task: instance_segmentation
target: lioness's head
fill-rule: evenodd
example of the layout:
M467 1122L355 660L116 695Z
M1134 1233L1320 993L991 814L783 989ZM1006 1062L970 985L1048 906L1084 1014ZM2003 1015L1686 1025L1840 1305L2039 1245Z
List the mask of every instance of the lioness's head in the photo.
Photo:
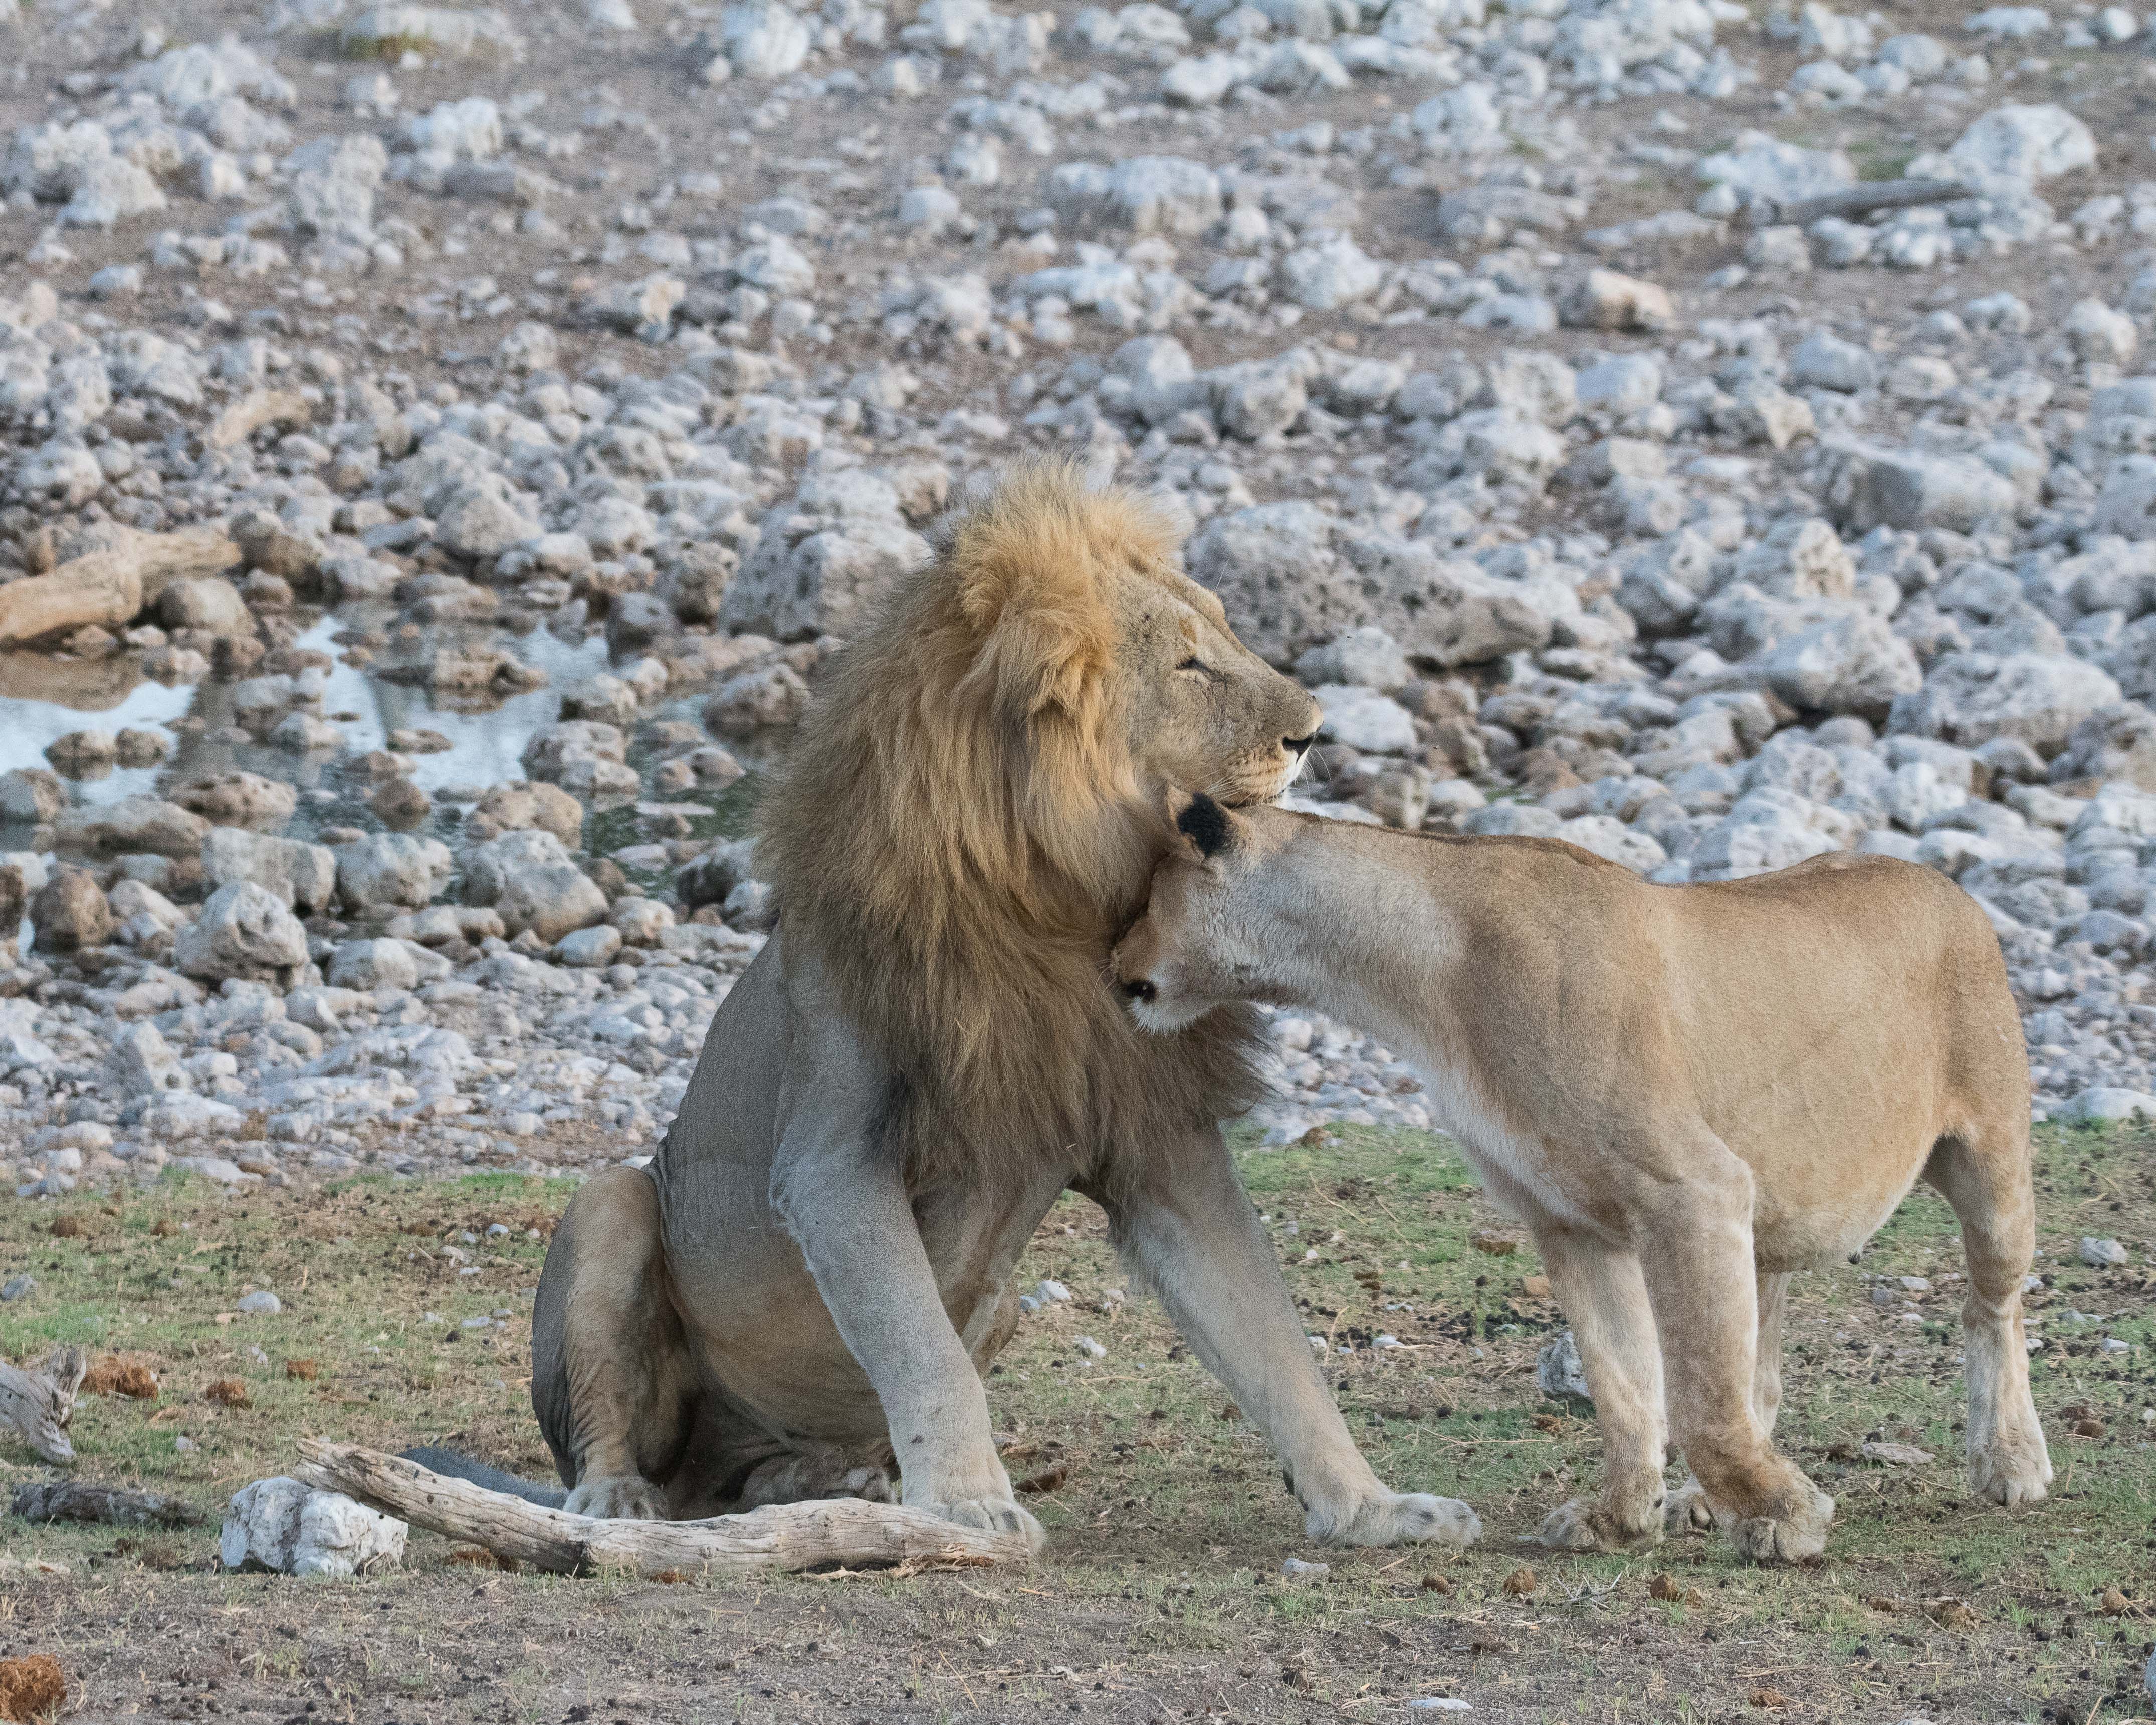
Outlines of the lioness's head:
M1173 790L1165 806L1176 839L1154 870L1147 910L1116 946L1111 961L1112 978L1137 1022L1146 1029L1163 1034L1182 1029L1224 1002L1257 999L1287 1001L1295 996L1296 913L1308 896L1307 882L1278 864L1311 824L1307 818L1275 809L1229 810L1209 796Z

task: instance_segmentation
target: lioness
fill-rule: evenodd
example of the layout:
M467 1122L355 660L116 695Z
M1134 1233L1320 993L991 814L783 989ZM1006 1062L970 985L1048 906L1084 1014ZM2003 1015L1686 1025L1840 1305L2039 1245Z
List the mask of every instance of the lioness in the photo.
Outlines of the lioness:
M1970 1476L1979 1494L2009 1506L2041 1500L2052 1472L2029 1389L2020 1295L2033 1251L2027 1061L1998 942L1972 900L1932 870L1883 858L1830 855L1742 881L1661 887L1562 841L1423 837L1258 808L1234 814L1206 796L1170 798L1178 844L1155 873L1147 911L1115 948L1113 970L1138 1022L1163 1035L1188 1036L1225 1004L1260 999L1305 1006L1371 1029L1422 1067L1433 1107L1493 1197L1527 1222L1575 1334L1606 1445L1602 1495L1552 1511L1539 1536L1553 1547L1614 1549L1654 1542L1664 1529L1666 1417L1713 1516L1748 1558L1795 1560L1822 1551L1834 1503L1774 1448L1782 1307L1791 1271L1856 1254L1921 1176L1939 1189L1962 1224L1970 1287L1964 1307Z
M1238 644L1215 598L1180 572L1171 527L1133 495L1089 492L1065 467L1024 470L957 521L934 564L901 581L835 665L762 809L759 870L776 885L778 928L717 1013L680 1113L649 1168L605 1171L575 1196L550 1247L535 1307L533 1402L575 1510L598 1515L682 1518L814 1496L885 1493L894 1455L903 1500L963 1524L1040 1536L997 1456L981 1375L1017 1324L1013 1270L1040 1218L1067 1187L1101 1204L1132 1272L1158 1291L1193 1348L1276 1444L1314 1538L1365 1544L1472 1537L1479 1525L1464 1504L1385 1490L1356 1449L1327 1390L1216 1125L1252 1096L1253 1019L1237 1009L1165 1040L1140 1034L1106 983L1108 948L1139 907L1152 868L1165 786L1198 782L1233 803L1270 799L1294 778L1321 718L1312 698Z

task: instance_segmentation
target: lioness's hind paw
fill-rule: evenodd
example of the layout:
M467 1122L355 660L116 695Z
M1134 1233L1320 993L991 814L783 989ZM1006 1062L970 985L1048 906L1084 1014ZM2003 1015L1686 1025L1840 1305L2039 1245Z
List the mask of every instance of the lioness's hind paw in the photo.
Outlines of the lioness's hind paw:
M913 1506L955 1524L992 1532L1023 1536L1030 1549L1039 1552L1045 1544L1045 1533L1037 1518L1009 1499L962 1499L942 1502L932 1502Z
M565 1499L564 1512L604 1519L670 1520L669 1508L660 1490L641 1476L599 1476L583 1481Z
M2032 1454L2020 1446L2004 1444L1969 1456L1969 1472L1974 1491L1989 1502L2010 1507L2026 1507L2045 1500L2054 1471L2040 1442Z
M1315 1512L1306 1517L1306 1530L1312 1538L1332 1543L1376 1547L1430 1541L1465 1548L1480 1538L1482 1526L1475 1511L1463 1502L1421 1493L1388 1494L1360 1505L1344 1523L1325 1525Z

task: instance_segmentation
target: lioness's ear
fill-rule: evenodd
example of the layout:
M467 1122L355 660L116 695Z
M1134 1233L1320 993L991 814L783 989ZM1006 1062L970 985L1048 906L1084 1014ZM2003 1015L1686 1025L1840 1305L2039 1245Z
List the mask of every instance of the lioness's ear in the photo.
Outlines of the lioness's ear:
M1202 792L1195 794L1175 817L1175 826L1200 860L1210 860L1228 847L1233 831L1234 816L1209 795Z

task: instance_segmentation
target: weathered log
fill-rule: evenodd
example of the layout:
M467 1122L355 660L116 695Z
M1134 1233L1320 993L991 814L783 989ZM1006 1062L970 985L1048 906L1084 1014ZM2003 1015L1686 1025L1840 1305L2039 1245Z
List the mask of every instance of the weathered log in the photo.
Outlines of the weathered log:
M966 1528L915 1509L849 1498L766 1507L742 1514L680 1522L601 1519L549 1509L432 1472L405 1460L353 1445L303 1438L296 1477L321 1489L336 1491L419 1526L554 1574L628 1571L643 1576L798 1570L834 1565L848 1568L944 1563L984 1564L1022 1561L1030 1554L1024 1537Z
M182 1499L146 1491L69 1480L22 1485L14 1491L10 1508L15 1516L33 1522L64 1521L126 1526L179 1527L202 1525L208 1519L200 1510Z
M51 704L84 712L105 712L120 706L143 679L138 655L121 653L98 659L84 659L25 649L0 650L0 691L13 699Z
M264 426L281 423L308 424L312 410L305 398L295 391L258 389L226 407L217 417L204 438L205 446L213 450L223 450L234 447Z
M1956 202L1973 195L1969 187L1957 182L1922 179L1901 179L1864 183L1782 207L1754 205L1754 225L1785 224L1803 227L1831 216L1850 220L1882 210Z
M193 527L162 534L134 534L117 546L72 559L49 573L0 585L0 645L27 643L89 625L117 629L131 624L172 580L223 572L240 562L240 548L218 527Z
M74 1455L65 1433L78 1389L87 1369L87 1357L79 1347L54 1347L40 1368L33 1370L0 1362L0 1420L13 1426L36 1454L50 1463L71 1463Z

